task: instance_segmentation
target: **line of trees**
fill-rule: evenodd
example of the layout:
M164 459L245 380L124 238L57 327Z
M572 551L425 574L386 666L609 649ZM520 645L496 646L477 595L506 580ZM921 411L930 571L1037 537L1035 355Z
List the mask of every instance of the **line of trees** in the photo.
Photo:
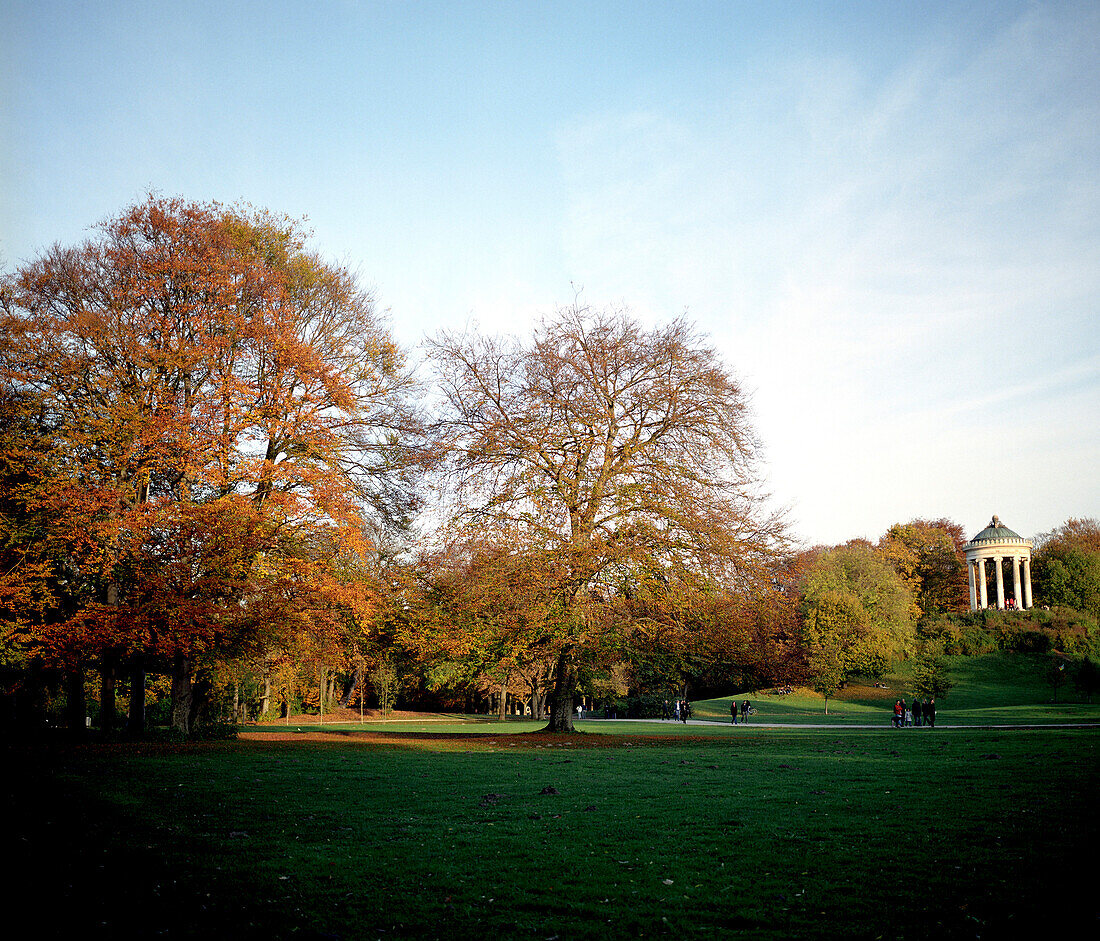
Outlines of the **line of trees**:
M268 212L152 196L103 224L81 246L52 248L0 281L0 670L8 721L40 721L45 694L63 689L71 726L82 730L90 685L104 731L120 728L119 690L127 691L126 729L143 734L147 689L170 704L170 725L184 736L222 715L289 713L312 700L318 709L364 699L369 683L386 712L402 690L460 708L521 701L553 731L571 731L577 697L703 687L768 685L810 678L829 696L854 674L880 672L896 659L932 650L918 626L966 607L961 527L945 520L898 523L878 541L799 553L790 547L782 516L767 510L746 395L712 346L683 318L647 329L622 308L592 309L578 300L544 319L527 339L444 332L425 343L426 375L417 381L357 277L312 251L298 222ZM1093 610L1091 523L1073 520L1036 555L1037 593Z
M5 659L29 669L63 672L73 724L82 724L85 672L99 672L101 724L116 725L114 690L121 674L129 680L129 728L141 734L146 672L171 677L172 725L186 735L204 707L193 693L217 662L252 661L270 683L287 657L330 663L361 636L377 606L378 588L366 563L370 529L404 519L412 509L418 426L399 352L377 318L374 301L350 273L309 252L296 223L270 214L154 197L102 225L91 239L76 248L56 246L3 281L2 370L3 575L0 590Z

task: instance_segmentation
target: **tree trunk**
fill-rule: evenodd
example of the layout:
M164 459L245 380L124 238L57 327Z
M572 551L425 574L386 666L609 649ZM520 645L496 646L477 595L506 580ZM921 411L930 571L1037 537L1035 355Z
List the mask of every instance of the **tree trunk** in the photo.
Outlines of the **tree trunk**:
M537 674L530 681L531 696L530 697L531 715L533 719L540 720L546 718L546 698L545 694L542 690L542 682L540 678L541 674Z
M262 697L260 703L260 716L265 716L270 706L271 686L270 674L265 673L264 678L264 688Z
M209 669L203 669L198 674L192 685L192 691L191 706L189 712L189 730L194 730L210 722L210 708L213 689L213 682Z
M102 658L100 672L100 683L101 687L100 698L99 723L101 732L106 735L111 735L117 724L116 684L117 676L117 661L115 655L112 651L105 651Z
M577 678L571 650L563 650L559 655L555 670L554 685L549 697L549 723L544 731L553 732L575 732L573 721L573 701Z
M66 674L67 686L67 723L70 736L78 740L86 737L86 718L85 671L83 664L78 663L69 669Z
M362 666L357 666L355 671L349 680L342 696L339 701L339 706L343 708L349 708L353 695L358 687L362 680Z
M498 719L503 722L507 715L508 691L508 685L510 678L510 674L506 674L501 683L500 692Z
M26 701L28 717L28 726L35 731L41 731L47 727L48 700L46 671L41 661L37 660L32 661L27 687Z
M134 655L130 668L130 697L127 727L130 738L142 738L146 730L146 673L142 654Z
M176 654L173 661L171 696L171 728L186 737L190 731L190 721L192 696L191 661L181 654Z

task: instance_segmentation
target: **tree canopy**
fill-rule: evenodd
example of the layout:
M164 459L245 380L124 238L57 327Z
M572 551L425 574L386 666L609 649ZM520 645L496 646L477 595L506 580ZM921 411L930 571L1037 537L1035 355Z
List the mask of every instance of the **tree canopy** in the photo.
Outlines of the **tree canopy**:
M239 654L268 646L272 615L363 603L363 591L333 574L330 559L363 553L365 524L370 514L399 519L412 505L403 474L411 465L395 432L413 428L398 351L375 313L373 298L344 270L307 251L297 223L269 214L152 197L99 226L94 236L78 247L56 246L4 280L0 374L5 410L18 410L16 425L38 435L31 450L52 457L42 467L21 464L20 519L49 521L33 534L54 569L53 611L15 626L32 655L78 670L93 660L105 669L120 659L147 655L172 661L184 690L197 661L214 652Z
M556 578L551 590L558 633L550 729L569 730L581 656L597 650L607 635L604 619L593 615L593 606L610 600L626 571L648 567L664 579L699 586L707 582L745 588L760 578L783 531L779 519L762 511L753 434L745 395L717 355L682 319L647 331L623 309L596 310L575 303L543 321L530 341L444 333L428 346L445 400L442 426L458 526L473 526L539 553Z
M913 594L919 616L926 617L939 613L964 612L968 607L968 584L962 545L966 542L961 525L945 519L933 520L915 519L907 523L894 524L879 541L878 550L893 566Z
M914 642L912 593L889 563L867 546L851 545L825 551L808 568L802 585L805 639L811 652L822 651L823 664L831 662L833 651L839 659L845 676L855 673L878 675L892 662L910 653Z
M1096 520L1072 518L1060 527L1040 537L1034 560L1033 570L1036 599L1043 604L1069 607L1100 617L1100 525Z

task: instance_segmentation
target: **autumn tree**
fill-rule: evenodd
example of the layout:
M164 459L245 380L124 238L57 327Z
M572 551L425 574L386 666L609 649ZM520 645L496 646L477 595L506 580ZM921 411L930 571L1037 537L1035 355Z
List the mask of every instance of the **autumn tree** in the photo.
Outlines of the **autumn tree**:
M362 552L365 514L402 518L410 507L404 432L413 423L402 403L403 374L397 350L378 320L372 298L350 273L309 252L295 222L269 214L153 197L101 225L95 236L76 248L55 247L5 280L1 386L38 401L51 424L38 450L57 454L54 478L34 496L50 512L69 567L85 587L68 616L40 626L33 637L36 653L76 671L96 661L108 691L120 663L131 666L135 691L143 688L145 663L173 672L175 726L186 733L191 679L198 660L256 648L274 621L256 616L262 611L286 613L301 599L346 605L326 567L335 554Z
M717 354L683 318L647 331L622 309L594 309L576 303L543 320L529 341L444 332L428 344L443 397L442 431L457 523L500 536L542 554L555 578L547 593L554 629L547 639L555 664L548 730L573 731L573 706L584 658L599 651L609 629L599 610L614 589L615 568L643 559L659 566L666 577L690 582L706 577L731 588L754 583L770 556L781 528L778 519L762 511L756 467L756 445L743 392Z
M960 613L968 609L968 583L962 546L966 542L961 525L945 519L932 520L914 519L908 523L892 525L880 540L877 547L880 554L890 562L914 595L914 600L922 618L939 613Z
M419 590L413 603L412 621L400 639L402 645L416 654L426 670L429 686L437 690L450 689L497 697L500 714L504 718L508 697L529 699L534 713L539 714L545 699L552 649L552 589L554 578L541 554L473 536L424 556L417 566Z

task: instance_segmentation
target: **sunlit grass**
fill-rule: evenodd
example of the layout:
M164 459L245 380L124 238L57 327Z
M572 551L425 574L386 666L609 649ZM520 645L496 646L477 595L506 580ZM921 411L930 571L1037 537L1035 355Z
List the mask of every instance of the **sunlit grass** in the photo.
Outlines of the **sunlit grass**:
M1057 701L1044 676L1049 660L1044 656L1001 652L978 657L947 657L954 685L948 695L937 702L937 726L999 724L1100 723L1100 703L1084 703L1069 682L1059 690ZM777 695L764 691L741 691L733 699L750 699L758 712L752 721L762 722L890 725L893 703L899 697L911 702L910 666L904 663L898 671L884 678L886 690L867 684L853 683L829 700L827 716L823 697L809 689L797 688L790 695ZM695 717L730 722L730 696L693 703Z

